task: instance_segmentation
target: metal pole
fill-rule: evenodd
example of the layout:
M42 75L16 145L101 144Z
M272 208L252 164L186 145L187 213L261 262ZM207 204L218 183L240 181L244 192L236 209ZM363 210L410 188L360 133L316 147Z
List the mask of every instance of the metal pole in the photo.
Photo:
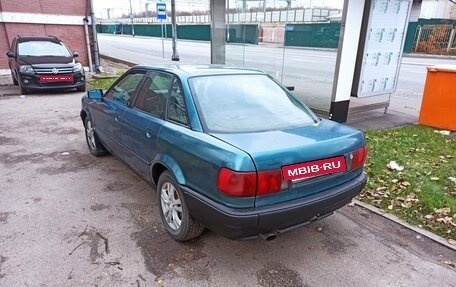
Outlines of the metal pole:
M87 17L86 16L83 20L84 24L85 34L87 47L89 64L89 68L91 73L93 73L94 72L92 58L91 52L89 35L88 26L88 21L89 21Z
M456 30L456 29L454 26L452 30L451 30L449 39L447 48L447 52L449 52L452 46L453 41L454 41Z
M129 0L130 8L130 18L131 22L132 36L135 37L134 25L133 20L132 5L131 0Z
M164 33L163 20L161 20L161 26L162 42L162 56L164 59Z
M95 65L95 70L98 70L100 66L99 57L98 43L97 38L96 23L96 19L94 13L93 4L93 0L90 0L90 13L92 29L94 55Z
M173 52L172 57L172 61L179 61L179 56L177 51L176 42L177 35L176 22L176 21L175 0L171 0L171 8L172 26L172 46Z
M286 29L288 20L288 16L289 10L291 4L291 0L286 0L287 4L287 8L285 24L284 31L283 49L281 73L281 84L283 84L284 68L285 55L286 43Z
M416 52L418 47L421 36L422 30L422 26L419 26L418 29L419 29L417 38L415 48L414 46L414 51Z

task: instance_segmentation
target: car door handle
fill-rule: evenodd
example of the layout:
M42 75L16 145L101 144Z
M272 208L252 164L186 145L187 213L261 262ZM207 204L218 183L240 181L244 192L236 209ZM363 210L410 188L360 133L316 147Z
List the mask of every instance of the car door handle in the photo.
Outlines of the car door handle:
M146 138L151 139L153 135L153 130L150 128L146 128L145 133Z

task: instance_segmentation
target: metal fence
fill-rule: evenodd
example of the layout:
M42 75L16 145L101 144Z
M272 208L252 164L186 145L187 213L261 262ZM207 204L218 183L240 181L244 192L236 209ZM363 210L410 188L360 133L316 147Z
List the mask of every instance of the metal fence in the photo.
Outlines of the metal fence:
M339 9L319 8L307 8L305 9L291 9L288 11L265 11L238 13L230 13L225 15L226 22L233 23L256 23L260 22L264 23L291 22L328 22L330 19L330 15L334 17L339 15L343 12ZM186 24L193 23L210 23L211 19L209 14L204 15L175 16L177 23L182 23ZM171 22L171 18L169 17L165 20L159 20L155 17L140 17L132 19L134 23L152 23ZM111 18L109 19L98 19L99 22L108 23L128 23L132 20L128 18Z
M416 52L432 54L451 54L456 53L456 25L444 25L428 25L418 26L415 37L414 46L414 51Z

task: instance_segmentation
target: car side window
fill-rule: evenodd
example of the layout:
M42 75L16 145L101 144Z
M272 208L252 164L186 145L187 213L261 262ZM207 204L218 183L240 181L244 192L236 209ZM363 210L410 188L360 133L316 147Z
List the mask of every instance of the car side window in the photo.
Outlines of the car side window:
M166 102L166 98L169 92L173 76L169 74L160 72L151 72L145 79L143 84L138 94L138 97L134 105L138 109L151 114L158 117L164 118L164 111Z
M184 95L179 81L176 78L173 82L169 96L168 111L168 120L176 122L183 125L188 125L188 121L187 112L186 108Z
M134 94L145 74L145 71L135 71L128 74L122 79L106 93L105 98L111 99L120 103L126 106L130 105L132 102Z

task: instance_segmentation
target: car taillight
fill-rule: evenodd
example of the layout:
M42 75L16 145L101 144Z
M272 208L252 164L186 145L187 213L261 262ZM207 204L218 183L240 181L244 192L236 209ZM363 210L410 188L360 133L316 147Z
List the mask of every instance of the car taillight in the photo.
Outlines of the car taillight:
M358 149L352 153L353 156L351 164L351 169L353 170L363 165L367 157L367 147L366 145L359 149Z
M276 170L257 172L238 172L223 168L219 172L217 184L218 189L227 195L235 197L248 197L258 195L264 195L280 191L287 188L288 184L282 177L281 170Z
M230 170L231 169L222 168L219 173L218 176L217 186L219 190L226 194L230 196L237 197L247 197L254 196L256 191L256 172L238 172Z

